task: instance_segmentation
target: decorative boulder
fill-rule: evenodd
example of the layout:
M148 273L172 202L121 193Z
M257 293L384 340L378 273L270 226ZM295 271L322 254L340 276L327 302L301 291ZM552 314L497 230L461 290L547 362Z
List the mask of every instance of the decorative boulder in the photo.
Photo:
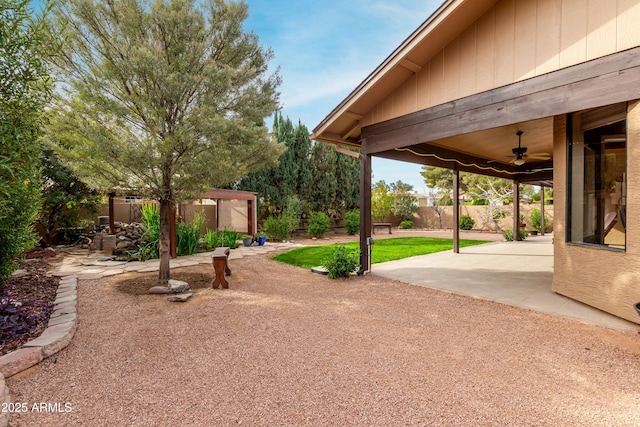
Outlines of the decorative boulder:
M176 280L170 279L168 282L168 288L171 293L175 293L176 294L186 292L191 290L187 282Z

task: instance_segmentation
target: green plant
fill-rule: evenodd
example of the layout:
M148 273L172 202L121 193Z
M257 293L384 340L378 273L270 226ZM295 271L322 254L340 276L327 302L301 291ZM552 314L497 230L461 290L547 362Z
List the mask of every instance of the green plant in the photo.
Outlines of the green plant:
M146 203L142 205L141 212L143 222L146 228L144 238L149 242L148 244L149 250L152 255L152 258L159 258L160 234L160 214L158 205L153 203Z
M178 256L189 255L196 253L201 236L200 231L205 219L203 212L197 210L190 224L182 223L176 223L176 239L177 237L176 251Z
M308 223L306 229L307 233L313 237L319 238L323 236L329 229L329 224L330 222L328 217L325 213L321 212L310 212Z
M475 224L475 222L471 216L469 215L461 215L459 218L459 225L460 229L465 230L471 230Z
M349 235L353 235L359 232L360 228L360 211L356 209L347 212L344 220L344 224L346 231Z
M269 240L278 241L287 239L291 231L293 220L286 215L281 215L278 217L271 217L266 220L263 225L263 229L267 236Z
M205 249L209 250L213 249L217 247L223 246L222 241L222 233L218 231L214 231L208 228L207 228L205 234L202 239L202 244Z
M503 236L506 241L512 241L514 240L514 236L513 231L512 229L506 229L502 231ZM526 232L523 228L519 228L518 233L519 231L520 240L525 240L527 236Z
M413 226L413 222L411 221L405 220L407 221L403 221L399 224L399 228L404 229L411 229Z
M325 262L323 266L328 270L328 278L335 279L341 277L349 277L351 273L355 271L359 263L357 253L349 249L343 244L338 244L335 248L330 259Z
M530 217L531 225L533 229L539 232L541 231L541 214L540 209L536 208L535 208L530 212ZM545 231L546 231L551 228L550 227L550 221L545 213Z
M238 247L238 241L240 233L232 229L225 227L222 233L222 246L229 247L230 249L234 249Z

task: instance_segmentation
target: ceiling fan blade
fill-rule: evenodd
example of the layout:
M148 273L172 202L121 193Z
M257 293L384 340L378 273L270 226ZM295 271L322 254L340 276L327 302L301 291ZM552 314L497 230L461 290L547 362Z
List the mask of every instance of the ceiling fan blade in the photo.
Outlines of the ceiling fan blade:
M536 159L547 160L551 158L551 155L548 153L533 153L531 154L527 154L526 157L530 159Z

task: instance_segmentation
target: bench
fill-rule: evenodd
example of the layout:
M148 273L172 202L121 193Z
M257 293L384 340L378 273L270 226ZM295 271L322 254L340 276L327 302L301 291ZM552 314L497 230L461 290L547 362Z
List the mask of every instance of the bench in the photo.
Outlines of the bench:
M220 286L225 289L229 287L228 281L226 280L225 276L231 275L231 271L228 265L228 257L230 253L230 247L219 247L214 250L212 254L212 261L214 269L215 275L212 284L213 289L216 289Z
M392 234L392 223L373 223L373 234L375 234L375 231L377 227L384 227L388 228L389 232L389 234Z

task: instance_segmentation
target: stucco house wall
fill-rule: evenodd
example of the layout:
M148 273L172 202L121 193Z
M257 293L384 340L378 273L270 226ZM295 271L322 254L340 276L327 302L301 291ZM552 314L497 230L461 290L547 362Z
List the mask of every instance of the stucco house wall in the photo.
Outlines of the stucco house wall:
M640 300L640 223L637 219L640 212L640 170L634 166L640 163L640 101L629 103L627 125L628 129L627 152L628 157L627 210L626 251L617 251L574 244L566 242L566 198L567 190L566 167L566 117L555 117L554 125L554 216L563 220L557 222L554 232L554 270L553 291L585 303L638 324L638 317L632 305Z

